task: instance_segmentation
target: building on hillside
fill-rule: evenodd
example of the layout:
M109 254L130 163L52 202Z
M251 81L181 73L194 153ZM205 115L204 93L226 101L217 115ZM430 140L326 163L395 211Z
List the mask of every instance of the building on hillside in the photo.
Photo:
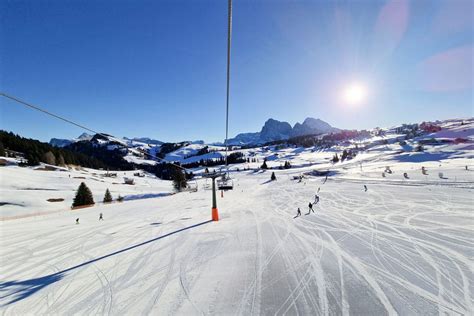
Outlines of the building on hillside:
M422 122L419 127L419 128L425 132L430 133L434 133L440 131L442 128L439 126L435 124L428 122Z
M14 151L9 149L5 149L5 156L7 157L20 159L24 159L24 154L20 152Z

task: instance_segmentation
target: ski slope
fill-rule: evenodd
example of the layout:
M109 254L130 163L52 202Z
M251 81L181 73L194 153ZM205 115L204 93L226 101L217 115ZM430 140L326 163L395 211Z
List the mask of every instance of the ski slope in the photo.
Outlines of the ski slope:
M171 183L146 173L143 177L135 177L137 171L117 172L117 177L106 177L106 171L81 168L46 171L48 166L22 169L9 160L5 167L0 167L0 314L5 315L81 314L134 315L139 314L178 315L434 315L472 315L474 284L473 272L474 190L474 119L445 121L441 131L401 142L401 136L393 132L358 141L366 147L352 159L334 164L329 160L348 146L343 144L328 149L269 146L239 150L256 161L230 166L235 188L218 197L220 222L211 222L211 191L205 189L208 180L197 177L198 192L173 194ZM72 211L70 207L76 189L83 180L92 189L96 206ZM204 144L190 144L170 154L168 159L182 161L202 159L194 155ZM101 201L107 187L115 198L120 195L126 198L124 202L104 205ZM320 202L314 207L315 213L307 214L308 204L319 190ZM124 185L123 177L134 177L136 185ZM328 178L314 176L315 172L331 171ZM428 141L422 152L414 150L421 141ZM285 170L277 169L288 160L293 168ZM259 170L264 158L271 170ZM64 202L47 202L50 198L63 198ZM303 216L295 217L298 206L302 210ZM269 181L272 170L278 181ZM199 175L205 168L195 168L194 173ZM100 212L104 215L104 221L98 221ZM206 155L222 155L218 151Z
M328 178L306 177L301 183L291 179L311 167L275 170L277 181L269 182L270 170L233 172L235 189L217 198L221 221L210 222L211 191L202 190L205 180L198 180L200 191L123 202L72 211L66 211L0 222L1 228L0 312L4 315L31 314L80 314L135 315L140 314L177 315L270 315L277 314L380 315L391 314L410 315L431 314L468 315L473 313L473 208L474 172L463 168L472 161L469 157L426 163L393 161L390 157L369 154L356 158L364 161L362 171L357 161L341 164L336 168L337 174ZM319 187L320 203L315 206L315 214L306 215L308 202L313 200ZM379 173L389 163L395 173L383 179ZM428 166L428 176L418 176L421 165ZM411 169L412 178L404 180L400 172ZM439 179L437 171L442 170L448 179ZM295 219L297 206L301 208L303 215ZM55 176L55 172L43 172L45 176ZM103 213L105 221L98 221L99 213ZM80 218L80 225L75 225L75 218ZM363 184L369 187L364 193Z
M163 181L150 174L143 173L144 177L136 177L132 175L138 171L126 171L110 172L116 174L116 177L106 177L107 171L84 168L64 168L52 166L57 170L47 171L43 170L46 165L32 168L19 167L14 164L8 167L0 169L0 220L4 220L32 216L39 216L55 212L62 212L69 210L77 189L81 182L85 182L92 192L96 203L101 205L106 189L109 189L114 199L121 195L125 200L145 198L167 195L173 193L170 181ZM124 177L134 178L135 185L124 184ZM53 202L48 202L48 199L62 199L65 201Z

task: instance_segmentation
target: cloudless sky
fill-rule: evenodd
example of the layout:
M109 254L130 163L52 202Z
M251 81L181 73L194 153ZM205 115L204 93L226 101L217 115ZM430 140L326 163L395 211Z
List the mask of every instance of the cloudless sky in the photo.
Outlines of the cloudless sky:
M234 0L231 84L230 134L259 131L269 117L295 124L309 116L322 119L339 128L368 128L429 120L473 116L473 105L474 3L468 0L439 1L435 0L280 1ZM223 141L225 134L225 101L227 1L175 0L166 1L98 0L93 1L43 0L17 1L1 0L0 5L0 90L40 106L97 130L119 136L145 136L167 141L192 140ZM0 128L45 141L53 137L73 139L83 132L79 129L2 99L0 103ZM367 86L368 100L356 106L344 104L340 99L345 87L354 82Z

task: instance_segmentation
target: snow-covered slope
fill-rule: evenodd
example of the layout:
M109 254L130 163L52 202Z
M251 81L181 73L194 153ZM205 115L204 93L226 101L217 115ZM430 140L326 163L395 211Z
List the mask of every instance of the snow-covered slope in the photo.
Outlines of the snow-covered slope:
M56 171L48 171L43 167L30 168L14 166L0 167L0 218L1 220L60 211L64 212L70 210L75 193L80 183L85 182L90 188L93 193L95 202L101 204L107 187L116 199L119 194L126 199L133 196L163 194L168 194L172 192L172 187L170 181L163 181L147 173L145 177L137 177L133 175L139 171L125 171L114 172L116 177L107 177L107 171L83 168L79 169L72 169L53 167ZM124 185L124 177L135 178L135 185ZM63 201L48 202L48 199L63 199Z
M2 222L0 299L2 312L9 314L72 314L76 313L125 314L345 314L425 314L450 313L469 314L472 310L472 274L471 259L473 187L471 172L463 170L464 161L446 160L441 169L450 180L441 180L432 172L428 177L432 184L424 179L403 181L400 172L410 168L395 169L393 176L399 182L368 177L369 162L361 173L357 165L341 170L346 176L333 176L323 185L324 178L310 177L300 183L291 179L301 170L276 171L278 181L268 182L270 173L249 171L232 174L236 188L218 200L221 221L210 222L210 191L202 190L205 180L198 180L201 191L94 207ZM319 188L320 200L313 213L307 215L307 205ZM303 212L302 218L294 218L298 206ZM105 221L98 221L98 213L103 213ZM76 218L80 219L80 225L74 224ZM364 193L363 184L369 187Z
M220 221L210 223L211 191L206 190L210 181L197 177L198 192L169 195L171 183L149 176L136 178L137 186L116 185L121 175L115 180L103 176L104 171L91 170L63 171L43 171L13 166L0 167L1 203L0 210L22 217L0 221L2 237L0 241L0 311L4 314L74 314L241 315L329 315L396 315L473 314L473 234L474 176L473 119L439 123L443 129L434 135L426 134L404 141L404 136L387 129L384 136L372 136L342 142L330 149L314 148L276 147L245 149L245 155L259 160L231 166L230 173L235 187L217 198ZM115 197L119 193L128 197L128 201L71 211L69 207L75 189L82 180L90 186L96 200L100 201L107 186ZM365 147L354 158L333 164L330 160L334 154L355 146ZM53 210L45 199L64 196L68 200ZM182 158L201 148L190 145L173 154ZM308 203L314 201L316 193L320 202L314 205L314 213L308 213ZM265 157L272 170L258 169ZM285 161L291 161L292 169L277 169ZM277 181L269 181L271 172L275 172ZM436 136L443 138L443 142L430 142ZM423 151L416 151L420 142L424 142ZM42 215L23 216L43 210ZM98 221L99 213L103 213L105 221ZM304 214L295 218L297 208ZM316 175L328 171L328 177ZM198 175L204 168L196 168Z

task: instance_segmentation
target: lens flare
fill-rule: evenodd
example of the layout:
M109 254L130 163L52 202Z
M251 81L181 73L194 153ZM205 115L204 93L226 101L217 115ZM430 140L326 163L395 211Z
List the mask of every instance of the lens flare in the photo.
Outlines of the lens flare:
M368 90L366 86L364 84L360 83L351 83L344 88L342 95L342 99L345 104L350 105L359 105L364 103L367 99L368 94Z

